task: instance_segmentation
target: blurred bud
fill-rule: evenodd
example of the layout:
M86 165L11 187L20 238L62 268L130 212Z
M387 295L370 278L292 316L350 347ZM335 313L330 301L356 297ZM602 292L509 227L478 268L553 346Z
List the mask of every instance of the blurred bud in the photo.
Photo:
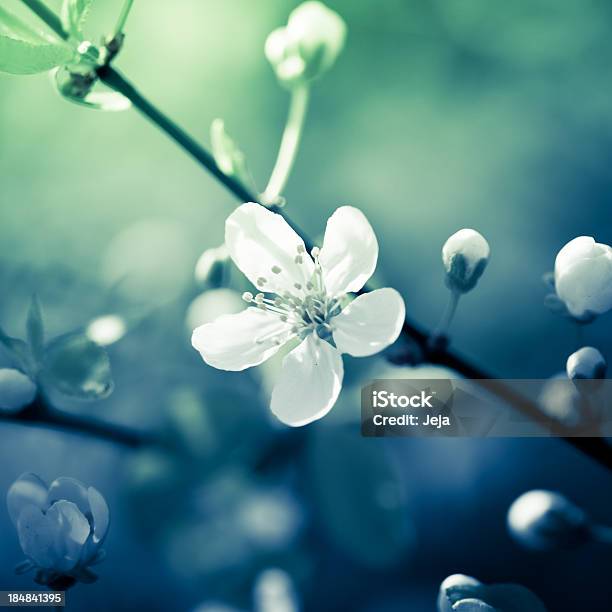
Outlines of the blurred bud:
M605 378L607 367L606 361L600 351L593 347L586 346L580 349L569 356L566 366L567 375L570 380L575 381L579 379L594 380L600 380Z
M555 288L558 296L565 304L570 314L578 320L590 321L597 315L605 313L612 308L612 249L608 245L597 243L592 237L580 236L567 243L559 252L555 261Z
M196 264L195 271L195 278L198 283L214 287L218 287L222 284L225 266L229 263L229 255L227 249L224 244L218 247L206 249L199 258Z
M254 608L255 612L296 612L300 609L291 579L288 573L280 569L272 568L266 570L258 575L254 588Z
M117 315L104 315L92 320L87 327L86 332L86 336L92 341L101 346L108 346L114 344L124 336L127 331L127 326L125 320L121 317Z
M36 474L24 474L13 483L7 492L7 504L10 517L17 530L22 550L29 560L29 567L37 570L35 581L53 588L63 590L77 581L92 582L98 577L88 568L103 559L104 553L101 548L109 526L109 509L102 495L94 487L87 487L77 480L63 477L56 479L49 487Z
M438 599L438 612L547 612L540 599L533 593L521 585L515 584L484 584L474 578L459 574L447 577L441 584Z
M332 67L343 47L346 36L346 24L338 14L317 1L307 1L296 8L290 15L286 27L276 29L268 36L265 46L265 54L273 67L280 82L289 88L316 79Z
M211 146L213 155L216 163L220 170L226 175L234 177L250 188L256 191L253 180L247 166L246 157L232 138L226 133L223 119L215 119L211 125Z
M465 293L473 289L487 265L490 253L490 249L487 241L481 234L471 229L462 229L451 236L444 245L442 251L442 258L446 273L446 284L450 290L460 293Z
M232 289L224 288L214 289L203 292L193 300L188 308L186 316L186 325L190 335L197 327L213 321L222 315L237 313L244 309L244 303L239 293Z
M17 412L32 402L36 394L37 389L36 386L30 378L21 372L15 369L5 368L0 368L0 411L11 412Z
M558 493L542 490L532 490L522 495L513 502L508 511L507 524L511 535L517 542L527 548L534 550L555 550L576 547L589 539L590 527L589 520L585 512Z
M542 410L545 414L569 427L573 427L578 426L581 420L582 404L580 394L574 385L569 381L564 373L559 373L547 380L544 384L540 392L539 403Z

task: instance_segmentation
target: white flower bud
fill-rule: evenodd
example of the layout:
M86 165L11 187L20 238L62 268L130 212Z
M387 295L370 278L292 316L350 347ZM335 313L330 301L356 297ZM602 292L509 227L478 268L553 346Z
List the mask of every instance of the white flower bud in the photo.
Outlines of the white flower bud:
M478 232L472 229L462 229L449 237L442 249L442 258L446 273L446 285L453 291L460 293L465 293L473 289L487 265L490 253L490 247L485 238Z
M91 321L87 327L86 334L89 339L101 346L109 346L119 341L126 334L128 329L126 322L121 316L110 314L101 316Z
M290 88L297 84L310 81L320 76L332 67L343 47L346 36L346 24L338 14L319 1L307 1L296 8L290 15L286 27L276 29L268 36L265 46L265 53L281 82Z
M596 348L587 346L582 348L570 355L567 361L566 369L568 378L572 380L579 379L586 379L590 380L597 379L603 379L606 374L607 364L602 354Z
M559 494L544 490L532 490L522 495L514 501L508 512L507 521L509 532L517 542L530 549L539 550L551 550L575 547L589 539L589 521L584 511Z
M33 401L36 394L36 386L30 378L16 369L2 368L0 371L0 411L12 412L16 412L23 408Z
M555 261L555 289L558 296L565 304L570 314L579 320L589 320L598 315L606 312L612 308L612 249L606 244L596 243L592 237L580 236L567 243L559 252Z

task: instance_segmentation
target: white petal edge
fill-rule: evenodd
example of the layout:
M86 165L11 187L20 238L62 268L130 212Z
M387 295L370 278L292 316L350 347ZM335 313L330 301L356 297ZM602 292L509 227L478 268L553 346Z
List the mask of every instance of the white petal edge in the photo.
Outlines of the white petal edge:
M281 345L276 343L280 339L281 343L289 337L291 326L281 321L279 316L255 307L250 307L238 314L224 315L212 322L196 328L192 336L192 344L209 366L228 371L240 371L260 364L277 352Z
M7 506L9 515L14 525L17 526L19 516L24 507L32 505L44 512L47 507L47 492L48 488L46 483L34 473L24 473L11 485L7 493Z
M378 243L372 227L365 216L359 209L349 206L344 206L337 209L328 220L323 243L319 258L323 270L323 274L327 291L334 296L358 291L362 288L373 273L376 267L378 256Z
M104 540L110 523L110 512L107 504L102 494L96 489L90 486L87 491L89 503L91 510L93 522L93 534L95 543L99 544Z
M82 514L86 515L90 513L90 509L86 486L77 479L69 477L59 477L50 484L47 497L47 506L49 507L56 502L63 500L70 502L76 505Z
M403 298L394 288L383 288L362 295L353 300L341 313L332 320L334 340L339 351L357 357L365 357L377 353L393 343L399 337L405 317L405 306Z
M232 260L243 273L259 291L281 294L287 291L295 292L295 284L305 285L310 279L314 271L314 264L310 256L305 251L304 242L280 214L274 213L259 204L247 203L237 208L226 220L225 229L225 243ZM296 262L298 247L301 252L301 263ZM266 279L262 284L261 279Z
M279 420L289 426L296 427L305 425L321 418L329 412L335 403L341 390L343 377L343 367L341 355L333 346L317 337L311 335L285 357L280 377L273 390L271 400L271 410Z

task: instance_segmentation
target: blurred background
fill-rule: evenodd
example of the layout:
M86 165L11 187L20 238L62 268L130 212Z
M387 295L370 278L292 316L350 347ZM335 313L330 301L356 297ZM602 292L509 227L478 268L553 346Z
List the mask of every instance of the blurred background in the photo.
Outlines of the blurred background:
M0 325L14 336L21 335L31 294L40 295L50 336L84 326L102 315L119 315L128 332L109 348L116 389L106 401L66 405L64 409L145 430L162 428L178 451L132 450L77 435L0 423L0 495L25 470L49 480L70 475L98 488L109 502L113 519L99 581L69 591L69 610L194 610L215 601L242 610L251 609L263 571L274 567L272 590L289 577L302 610L433 610L439 582L456 571L490 582L520 582L537 593L552 610L606 610L612 598L610 550L594 545L564 554L530 554L515 546L505 531L505 511L514 498L531 487L561 491L604 523L612 517L611 475L559 440L362 439L359 434L358 387L383 359L349 360L344 395L327 419L290 434L269 415L267 399L276 364L232 375L208 368L188 342L193 325L235 306L237 292L203 292L193 273L199 254L222 243L224 219L237 204L231 195L135 111L104 114L69 104L56 94L48 76L0 77ZM348 43L335 68L316 84L301 150L286 192L289 215L313 237L321 236L328 216L340 205L351 204L366 212L381 244L377 279L403 293L409 316L432 328L447 301L439 250L448 236L464 226L479 230L491 243L491 262L477 289L463 299L453 326L453 344L482 367L503 378L547 378L562 370L577 341L575 326L545 309L542 275L552 269L557 250L582 233L612 244L612 69L611 4L603 0L381 0L374 2L328 1L348 22ZM298 3L293 1L137 0L128 21L126 46L115 64L145 95L198 138L208 143L210 123L219 116L245 153L256 181L263 188L277 151L288 102L262 52L265 39ZM24 557L7 513L0 509L0 589L32 589L31 576L14 576L12 567ZM113 26L121 1L96 2L85 32L95 41ZM612 329L608 316L585 328L585 339L612 359ZM230 285L238 292L247 287L235 270ZM17 0L5 3L25 15Z

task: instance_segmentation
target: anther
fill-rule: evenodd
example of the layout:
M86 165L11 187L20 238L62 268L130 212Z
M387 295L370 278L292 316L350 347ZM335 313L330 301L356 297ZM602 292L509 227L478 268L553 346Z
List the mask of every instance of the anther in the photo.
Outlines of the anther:
M247 291L242 294L242 298L245 302L249 303L252 302L254 297L252 293Z
M294 285L295 289L300 290L302 289L302 285L299 283L295 283Z
M302 264L303 262L303 257L301 255L297 255L294 260L296 264Z
M266 284L267 280L263 277L259 277L256 284L261 287L262 286Z
M320 248L316 246L312 248L311 253L313 258L315 258L319 257L320 253Z
M280 274L282 270L280 267L275 265L275 266L272 267L271 270L274 274Z
M298 244L297 249L298 254L304 254L305 252L305 247L303 245L299 245Z

